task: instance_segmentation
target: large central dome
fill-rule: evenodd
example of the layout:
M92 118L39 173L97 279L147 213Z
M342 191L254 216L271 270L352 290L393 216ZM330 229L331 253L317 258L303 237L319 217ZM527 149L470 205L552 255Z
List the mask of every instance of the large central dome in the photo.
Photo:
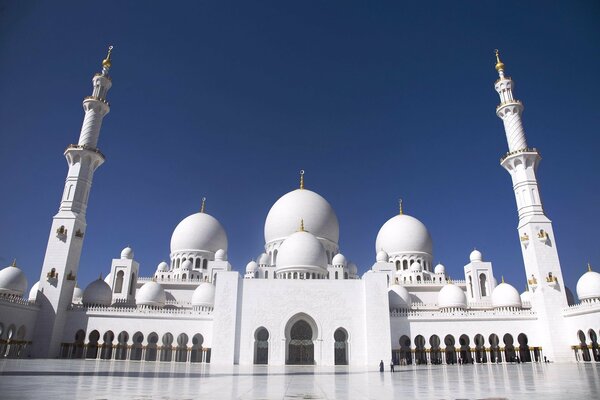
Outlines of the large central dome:
M377 236L376 243L376 251L384 250L391 256L398 254L415 253L424 253L432 255L432 239L427 229L423 223L414 217L403 214L395 216L387 221L381 228Z
M228 241L225 231L219 221L210 215L202 212L191 215L182 220L177 226L172 234L171 243L171 252L174 253L180 251L204 251L215 252L220 249L227 250Z
M265 241L267 244L271 242L284 239L297 231L301 219L303 219L306 230L313 234L317 238L325 239L337 244L339 240L339 226L337 217L331 205L320 195L312 191L305 189L298 189L284 195L273 205L268 214L266 220L264 230Z

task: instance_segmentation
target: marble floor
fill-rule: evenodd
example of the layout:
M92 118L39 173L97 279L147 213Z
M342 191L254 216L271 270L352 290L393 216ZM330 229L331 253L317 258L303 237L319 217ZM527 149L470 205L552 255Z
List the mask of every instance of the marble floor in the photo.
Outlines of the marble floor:
M515 364L448 366L417 366L397 367L393 374L388 371L381 373L375 368L344 367L224 366L194 364L77 360L0 360L0 399L192 399L472 399L600 399L600 364Z

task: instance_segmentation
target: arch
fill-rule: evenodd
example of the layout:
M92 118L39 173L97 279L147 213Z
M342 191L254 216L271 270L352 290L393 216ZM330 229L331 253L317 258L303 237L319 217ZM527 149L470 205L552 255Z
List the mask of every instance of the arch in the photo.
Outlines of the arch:
M187 279L187 275L188 274L184 273L181 278L182 280L186 280Z
M26 333L26 329L25 325L21 325L18 329L16 335L17 340L24 340Z
M127 356L127 349L129 337L129 334L125 331L121 331L117 337L117 345L115 351L115 359L118 360L126 360Z
M138 331L132 336L133 342L131 351L130 356L130 360L141 360L142 358L142 343L144 339L144 335L140 332Z
M201 265L201 258L199 257L195 259L195 261L194 268L196 269L200 269Z
M188 349L187 344L189 340L188 335L184 333L181 333L177 338L177 344L175 357L175 361L178 362L187 362L188 354Z
M268 344L269 335L270 337L268 330L264 327L260 327L255 331L254 338L254 364L268 364L269 342Z
M203 259L202 264L202 269L207 269L208 265L208 259Z
M334 279L337 280L339 278L338 273L338 271L335 271L334 275Z
M348 365L348 333L344 328L340 327L334 333L334 365Z
M158 354L159 345L158 347L159 335L155 332L151 332L147 337L147 342L145 354L144 359L146 361L158 361Z
M591 361L591 357L586 341L586 337L585 333L581 330L580 329L577 333L578 338L580 343L579 346L582 352L582 355L583 361Z
M407 270L408 268L408 260L406 259L405 258L402 262L402 268L403 270Z
M86 358L91 358L95 359L97 357L98 349L98 341L100 337L100 333L96 330L94 330L89 334L88 339L88 343L87 347Z
M121 293L122 291L123 284L124 278L124 272L123 270L119 270L117 273L117 275L115 281L115 287L114 292L117 293Z
M113 332L109 330L103 335L103 343L101 349L101 359L111 359L113 351L112 344L113 341L115 336Z
M192 341L192 345L190 357L190 362L202 362L203 360L203 350L202 345L204 341L204 340L203 336L199 333L197 333L193 336Z
M490 344L490 362L495 363L503 362L502 361L502 356L500 351L499 342L499 337L495 334L491 334L488 339Z
M430 362L433 364L441 364L442 360L440 348L440 344L441 342L439 336L434 334L429 339L429 343L431 348L430 351Z
M516 358L516 354L514 344L514 339L512 335L508 333L503 336L503 340L505 349L505 360L508 362L513 362L517 361Z
M487 276L483 273L482 272L479 276L479 281L481 298L487 296Z
M517 338L519 345L519 357L521 362L531 362L531 355L530 350L528 344L528 337L524 333L520 333Z
M415 361L416 365L422 365L427 364L427 357L425 347L426 342L425 338L421 335L417 335L414 340L415 348Z
M455 364L457 360L456 360L455 339L452 335L446 335L445 340L444 338L445 349L446 363L449 364Z
M268 279L269 275L269 271L267 269L264 273L264 278L267 279Z
M397 272L398 271L399 271L401 267L401 262L400 260L396 260L395 264Z
M472 299L473 297L473 290L472 277L473 276L469 275L469 283L470 295Z
M460 361L463 365L464 364L472 363L473 361L470 349L470 338L465 334L464 334L459 337L460 351Z
M400 365L408 365L412 364L412 354L410 346L411 346L411 342L410 338L406 335L402 335L399 340L400 348L399 356L400 360Z
M170 362L172 360L172 356L173 348L172 346L174 337L173 336L169 331L162 336L162 345L161 350L160 361L166 361Z
M318 330L315 322L311 317L304 313L300 313L291 318L286 325L285 329L286 345L287 354L286 355L286 364L299 365L315 365L314 354L314 340L316 340L318 335Z
M475 348L475 361L478 363L487 363L487 354L485 350L485 340L483 336L484 335L478 334L474 336Z
M84 356L84 347L86 334L84 330L80 329L75 333L74 340L74 350L71 355L72 358L83 358Z
M277 260L278 251L276 248L273 252L272 259L272 265L275 265Z
M135 273L132 272L131 277L129 284L129 295L133 295L134 288L135 286Z

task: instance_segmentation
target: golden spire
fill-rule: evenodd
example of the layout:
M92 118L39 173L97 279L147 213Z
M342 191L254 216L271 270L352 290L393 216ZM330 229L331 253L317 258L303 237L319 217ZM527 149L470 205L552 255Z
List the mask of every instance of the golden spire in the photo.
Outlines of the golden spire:
M305 172L304 170L300 170L300 189L304 189L304 176Z
M587 263L588 271L589 272L593 271L592 270L592 268L589 262Z
M111 66L111 55L113 48L113 47L111 44L108 48L108 53L106 57L102 62L102 66L107 69L109 69Z
M403 215L403 200L401 197L399 200L399 215Z
M505 283L503 275L502 275L501 279L501 283Z
M202 200L200 213L204 213L205 211L205 207L206 197L203 197Z
M304 223L303 218L301 218L300 222L300 226L299 231L301 232L305 232Z
M505 65L504 64L500 59L499 54L499 50L497 49L495 49L495 53L497 64L496 62L495 68L497 71L504 70Z
M13 267L17 267L16 261L16 257L14 260L13 258L13 261L11 265Z

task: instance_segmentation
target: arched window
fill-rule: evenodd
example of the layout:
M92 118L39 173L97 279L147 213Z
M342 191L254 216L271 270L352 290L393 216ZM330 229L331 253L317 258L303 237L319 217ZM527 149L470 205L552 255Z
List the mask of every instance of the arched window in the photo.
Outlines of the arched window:
M473 296L473 289L472 280L472 276L469 276L469 282L470 294L472 298Z
M273 252L272 266L276 264L278 251L276 248Z
M198 269L200 268L201 258L196 258L195 263L195 268Z
M395 264L396 266L396 270L400 270L400 264L401 266L400 260L396 260Z
M481 296L484 297L487 295L486 287L487 281L486 275L483 273L479 275L480 284L480 288Z
M135 282L135 273L132 273L131 275L131 279L129 285L129 295L133 295L133 293Z
M256 331L255 336L255 346L254 364L268 364L268 344L269 334L266 328L262 327Z
M123 284L124 278L124 272L125 271L122 270L118 271L115 283L114 293L121 293L122 291Z
M187 277L187 274L183 273L185 274L182 274L182 278L184 281Z
M338 278L338 271L335 271L335 276L334 274L335 278L333 278L337 280Z
M269 273L269 271L265 271L264 276L265 279L268 279Z
M347 344L347 340L348 336L346 332L343 328L338 328L334 334L334 361L335 365L348 365Z
M344 279L348 279L348 272L344 272Z
M203 269L207 269L207 267L208 259L204 259L202 262L202 267Z
M407 270L408 268L408 260L404 259L406 260L403 260L402 265L403 270Z

